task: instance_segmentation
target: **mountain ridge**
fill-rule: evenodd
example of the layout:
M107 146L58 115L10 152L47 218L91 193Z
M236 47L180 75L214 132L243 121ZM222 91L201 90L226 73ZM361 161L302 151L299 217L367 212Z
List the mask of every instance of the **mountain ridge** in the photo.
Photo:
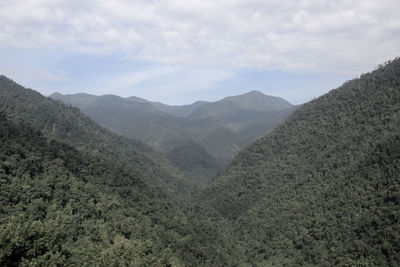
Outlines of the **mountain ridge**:
M83 95L83 100L79 99L80 95L50 95L57 99L73 105L79 108L97 122L119 134L143 141L165 155L178 169L191 176L196 174L204 179L210 172L215 174L241 149L257 137L272 129L297 107L280 98L267 96L256 90L242 95L224 98L215 102L197 101L190 105L172 106L135 97L124 98L113 95L93 96ZM183 165L177 162L176 158L183 158L184 147L200 156L199 161L204 163L202 169L199 165L193 170L194 164ZM181 156L175 153L183 153ZM216 161L216 165L210 163ZM179 146L178 150L175 144ZM198 151L194 151L196 147Z
M356 265L391 266L400 264L400 244L396 238L400 233L400 182L399 178L400 168L400 59L396 59L372 72L346 82L340 87L302 106L270 133L259 139L237 155L229 166L215 179L210 187L204 191L202 198L207 210L217 211L216 218L222 215L221 222L227 220L235 227L232 231L241 237L235 242L243 242L247 259L255 265L266 266L279 264L288 265Z
M31 89L27 89L21 86L4 76L0 76L0 82L1 86L0 97L1 111L5 113L9 119L17 123L22 123L32 125L34 129L40 131L46 136L63 142L83 151L89 151L94 154L103 154L114 160L118 161L120 165L129 165L132 160L144 165L152 159L157 159L163 165L168 166L162 156L156 152L149 146L140 141L134 140L119 136L105 128L98 125L91 119L83 114L80 110L43 96L39 93ZM160 185L165 184L165 179L169 171L164 171L158 170L160 175L156 184ZM154 169L159 169L155 164ZM103 146L97 146L100 142ZM141 175L146 178L149 175ZM54 112L49 113L50 109Z
M182 238L187 230L183 225L188 218L184 202L177 200L180 194L179 187L185 187L184 181L164 159L150 147L141 142L118 136L97 124L74 107L49 99L34 91L23 87L5 77L0 77L0 232L0 266L17 266L25 264L69 266L89 265L96 266L109 266L113 264L124 266L149 266L180 265L182 261L196 262L194 255L183 251L178 240Z
M279 101L284 107L279 107L276 109L281 109L288 108L292 106L289 102L280 97L273 96L264 94L260 91L256 90L252 90L238 95L224 97L219 100L213 101L207 101L201 100L195 101L191 104L173 105L165 104L161 102L147 100L143 98L135 96L124 97L114 94L107 94L99 95L89 94L84 92L68 94L63 94L59 92L55 92L47 96L50 98L61 101L66 102L71 98L77 99L82 98L87 98L94 99L104 97L115 97L129 102L138 103L149 103L159 110L168 114L173 115L179 117L185 117L189 115L193 111L202 105L222 102L229 101L234 103L238 103L243 102L243 99L248 99L251 101L258 101L267 106L267 108L271 109L271 104L269 103L266 104L264 100L269 99ZM253 108L257 108L257 103L255 106L254 102L247 106ZM174 109L191 110L190 112L180 111L174 111Z

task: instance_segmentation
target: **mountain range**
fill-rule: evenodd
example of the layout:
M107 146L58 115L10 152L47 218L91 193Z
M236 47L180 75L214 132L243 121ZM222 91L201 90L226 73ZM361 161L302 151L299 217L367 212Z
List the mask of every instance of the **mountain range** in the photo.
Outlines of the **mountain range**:
M170 160L173 165L189 176L201 177L200 181L208 181L233 158L235 154L257 138L271 130L288 116L297 108L281 98L268 96L257 91L253 91L242 95L229 97L215 102L198 101L190 105L180 106L170 106L157 102L153 102L137 97L122 98L114 95L96 96L82 93L69 95L63 95L56 92L49 97L77 107L94 120L104 126L119 134L142 141L162 153Z
M300 266L399 266L400 260L400 59L397 58L358 78L346 82L338 88L299 107L278 126L240 151L227 166L196 194L188 194L189 178L161 154L148 145L113 133L85 115L77 108L43 96L32 90L24 88L4 76L0 76L0 266ZM205 116L204 123L215 104L200 103L198 107L190 111L188 107L180 110L180 117ZM228 118L232 112L227 108L217 116ZM237 127L241 124L237 121L225 129ZM245 100L236 105L247 105ZM197 142L190 144L196 150ZM120 98L113 96L117 104Z

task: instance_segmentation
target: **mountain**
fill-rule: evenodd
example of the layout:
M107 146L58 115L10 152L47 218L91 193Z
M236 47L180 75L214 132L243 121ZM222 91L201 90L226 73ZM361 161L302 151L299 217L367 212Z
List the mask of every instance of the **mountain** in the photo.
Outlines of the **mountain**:
M229 166L218 174L207 188L193 197L181 196L178 185L185 187L186 179L159 154L143 143L119 136L102 127L71 106L47 98L32 90L25 88L0 75L0 266L269 266L400 266L400 59L395 59L372 72L345 83L340 87L300 107L276 128L237 154ZM174 158L179 164L183 160L197 168L198 158L203 156L197 142L185 141L176 145L179 157ZM216 120L207 117L202 119L203 123ZM205 128L197 125L196 132ZM201 166L211 163L205 160Z
M257 114L257 112L263 113L264 112L274 112L292 108L291 104L282 98L265 95L258 91L250 91L252 92L237 96L230 96L216 102L204 104L195 110L190 115L190 117L195 118L213 117L222 121L226 120L230 121L235 120L242 120ZM247 114L243 111L252 112Z
M189 116L190 119L212 118L219 122L219 124L223 125L227 128L234 131L243 131L250 124L255 125L267 123L271 120L275 123L269 123L275 126L291 113L296 107L292 105L282 98L265 95L257 91L252 91L243 95L227 97L219 101L205 104L193 111ZM265 134L267 132L258 132L252 137L254 138L261 134ZM280 121L277 123L274 121ZM272 126L269 130L273 128Z
M305 104L293 113L285 122L238 154L232 162L203 194L201 201L208 215L218 219L219 223L232 226L231 233L232 243L241 244L244 261L253 266L273 266L277 265L296 266L398 266L400 262L400 73L400 59L396 59L374 71L345 83L341 87Z
M68 145L45 137L39 132L25 125L12 122L5 114L0 114L0 181L1 185L0 200L0 266L24 266L28 265L49 266L75 266L83 264L102 266L115 262L124 265L128 262L135 262L140 266L147 266L146 263L156 264L158 255L152 252L158 245L152 239L155 232L147 222L156 217L162 217L168 201L161 197L133 173L129 172L100 156L94 156L89 153L81 152ZM150 207L160 209L149 213ZM120 258L121 253L126 258Z
M80 108L83 112L104 126L118 133L144 142L163 154L179 169L189 176L198 176L194 180L207 180L210 175L215 174L228 163L237 152L256 138L267 132L277 125L293 111L297 108L281 98L266 96L259 92L254 91L240 96L228 97L214 103L201 101L196 102L191 105L179 106L170 106L157 102L152 102L136 97L123 98L111 95L99 96L91 96L86 94L64 95L57 93L50 96L50 97ZM197 155L198 163L194 164L184 164L175 160L193 152Z
M181 119L163 112L158 109L150 101L135 97L130 97L125 99L114 95L109 95L97 96L84 94L64 95L57 93L50 96L52 98L70 104L79 108L87 115L104 126L122 135L144 142L163 154L168 157L173 164L188 175L197 174L206 180L205 175L211 172L217 173L218 166L213 157L202 150L197 153L206 157L199 162L215 162L212 166L208 164L202 167L198 163L193 170L194 165L188 165L176 164L176 160L180 155L173 152L180 153L183 149L176 149L176 145L187 144L194 141L187 135L181 132L182 124ZM201 148L199 145L195 147ZM193 151L193 146L190 151ZM195 182L198 182L196 177Z
M188 130L195 135L195 139L212 155L216 158L221 167L229 163L234 156L241 150L256 139L270 131L279 124L295 110L299 107L293 106L285 100L281 98L265 95L257 91L253 91L242 95L227 97L219 101L205 104L193 111L188 117L192 122Z
M64 97L62 94L58 93L53 93L51 96L52 99L56 99L58 100L65 99L65 102L70 104L74 104L78 106L78 107L82 107L93 102L96 98L96 96L84 93L80 93L73 95L69 95L69 97L68 98L64 98Z
M171 183L181 183L179 176L164 158L150 147L141 142L119 136L100 126L83 114L77 109L45 97L38 93L32 90L24 88L4 76L0 76L0 111L4 112L11 121L26 124L38 131L42 132L45 136L62 142L72 146L78 150L88 152L96 155L100 154L109 159L117 162L123 166L130 167L135 164L134 168L138 176L148 180L150 184L159 186L163 185L163 190L167 191L172 188Z
M0 77L0 266L51 265L60 266L180 266L219 265L231 264L228 241L208 224L207 219L193 218L190 200L181 191L189 190L186 180L159 154L143 143L119 136L102 127L81 113L78 109L43 96L32 90L24 88L4 76ZM197 238L198 233L209 232L214 240L204 243L204 238Z
M179 226L186 217L174 197L171 182L175 179L173 170L163 158L146 145L116 135L98 125L84 115L78 110L47 98L32 90L26 89L1 75L0 80L0 180L1 184L0 199L1 204L0 215L0 266L18 266L27 264L48 265L106 265L111 263L125 265L123 260L142 266L155 265L159 264L159 257L164 255L166 261L179 261L167 248L172 239L159 236L169 233L173 236L181 236ZM157 221L157 228L153 227Z
M83 111L93 119L108 127L115 130L117 132L123 131L126 127L126 123L129 123L148 114L161 113L150 104L144 101L132 101L132 98L128 101L123 98L113 95L96 96L82 93L79 94L62 96L61 94L57 93L51 95L51 98L62 101L77 107Z

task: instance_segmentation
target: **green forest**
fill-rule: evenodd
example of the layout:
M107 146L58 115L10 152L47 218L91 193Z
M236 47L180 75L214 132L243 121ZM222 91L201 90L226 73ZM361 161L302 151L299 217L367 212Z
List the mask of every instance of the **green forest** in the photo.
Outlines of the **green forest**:
M23 87L4 76L0 76L0 266L364 266L400 266L400 58L382 65L299 107L275 128L240 151L226 167L215 172L215 161L205 160L197 167L198 159L205 159L208 152L192 140L180 144L167 157L147 144L113 132L99 124L76 108ZM207 185L200 184L184 168L195 169L196 175L205 167L211 171L206 175ZM202 110L206 114L213 106Z

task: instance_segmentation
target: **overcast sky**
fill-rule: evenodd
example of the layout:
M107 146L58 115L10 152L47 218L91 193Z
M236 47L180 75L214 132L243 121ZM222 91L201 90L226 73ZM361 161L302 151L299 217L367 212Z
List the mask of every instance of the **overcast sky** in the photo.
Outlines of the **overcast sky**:
M374 69L377 65L400 55L400 0L219 0L49 0L0 0L0 72L21 84L47 95L53 92L69 93L86 92L99 95L112 93L123 96L137 96L170 104L186 104L198 100L215 100L224 96L239 94L252 90L258 90L270 95L281 96L293 103L301 103L312 99L340 85L347 80Z

